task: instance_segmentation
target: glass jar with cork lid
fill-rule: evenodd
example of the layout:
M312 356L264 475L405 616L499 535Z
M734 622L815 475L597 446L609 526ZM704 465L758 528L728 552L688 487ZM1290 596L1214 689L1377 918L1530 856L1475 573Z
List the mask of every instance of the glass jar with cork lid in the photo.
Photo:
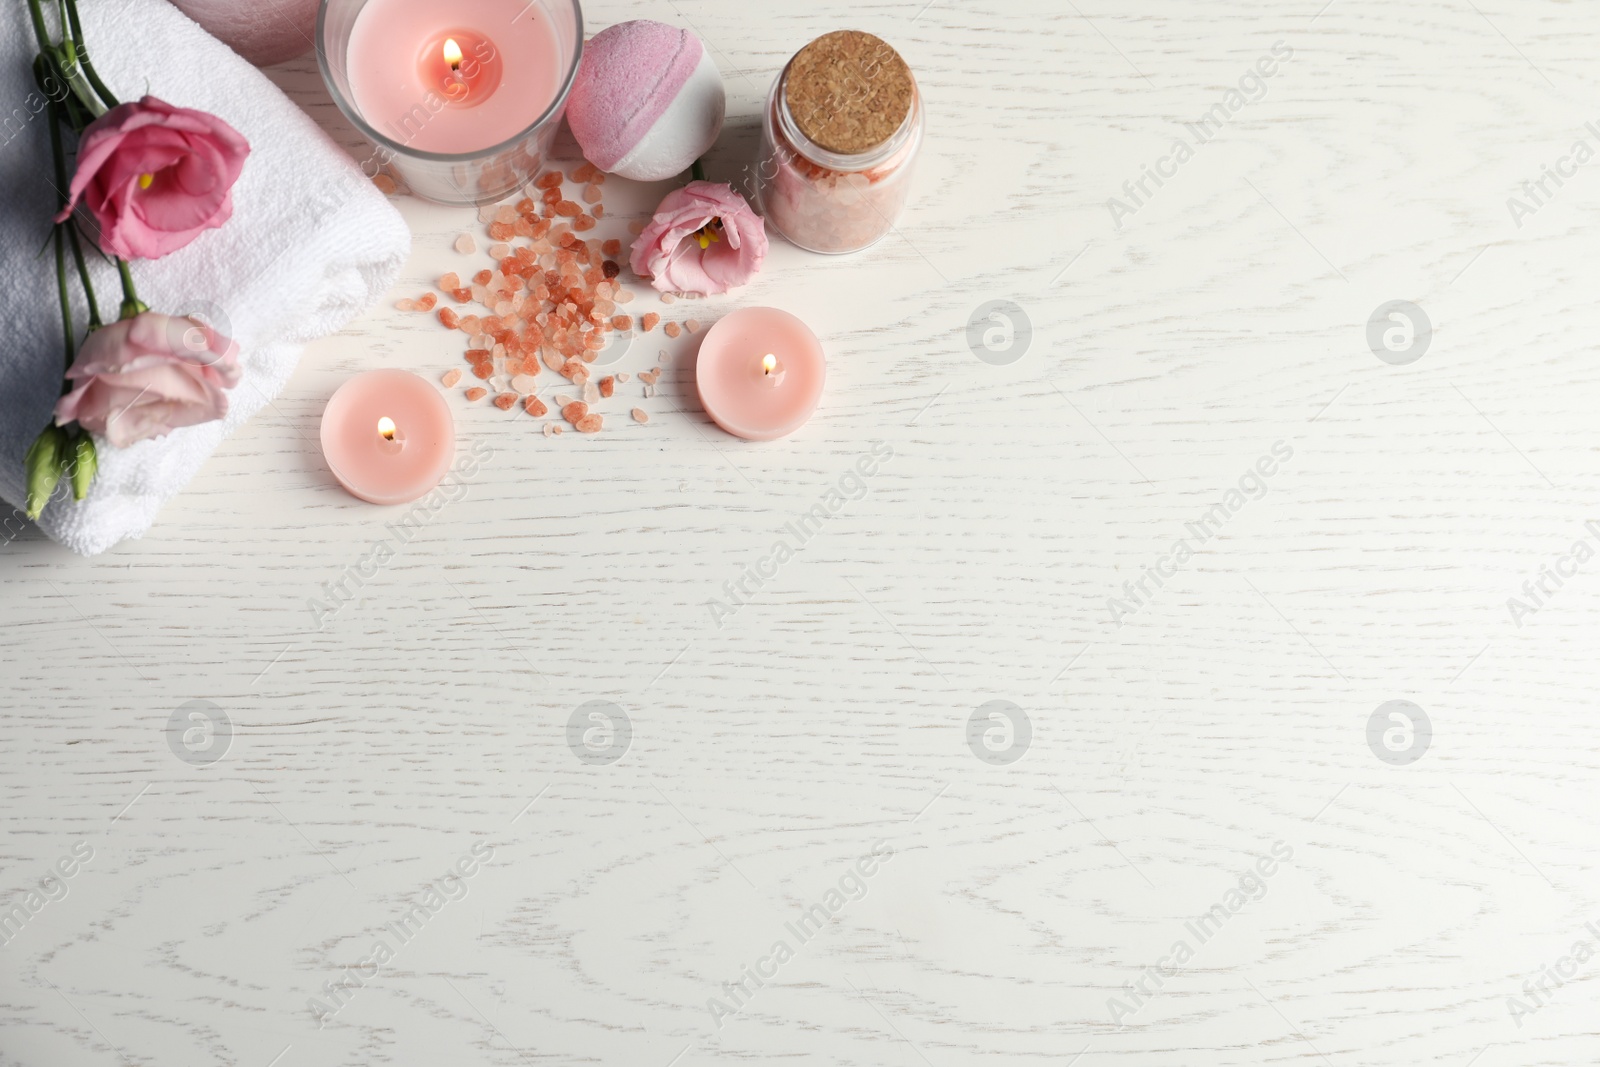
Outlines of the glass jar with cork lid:
M922 144L925 121L919 90L909 67L895 49L874 35L858 31L837 31L814 40L792 58L774 84L764 113L762 151L756 182L757 204L768 222L793 243L810 251L837 254L863 250L890 232L907 202L914 165Z

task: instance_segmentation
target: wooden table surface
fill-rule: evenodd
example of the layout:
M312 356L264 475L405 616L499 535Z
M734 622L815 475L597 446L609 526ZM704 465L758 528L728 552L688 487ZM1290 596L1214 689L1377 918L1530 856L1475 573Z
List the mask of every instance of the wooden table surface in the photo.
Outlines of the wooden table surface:
M931 122L913 201L896 234L862 255L826 259L776 241L765 272L742 293L675 307L709 321L740 305L777 304L813 323L831 359L822 408L792 440L752 446L716 431L694 399L691 339L641 338L617 366L635 372L669 361L647 426L615 414L600 436L544 438L535 420L453 398L462 448L483 458L446 505L402 533L334 485L315 445L321 408L339 381L380 364L435 374L459 362L460 339L387 303L308 351L286 392L218 453L145 538L85 561L29 534L0 549L0 635L8 684L0 727L0 1061L7 1065L728 1064L766 1060L824 1065L1573 1065L1600 1062L1600 852L1597 719L1600 253L1600 99L1592 7L1544 0L1251 0L1225 5L1044 0L769 3L590 3L590 29L645 15L696 28L710 41L729 88L730 124L709 161L712 178L736 180L755 154L760 101L786 56L822 31L859 26L894 42L922 80ZM467 262L449 247L476 214L399 199L417 242L396 299ZM273 77L353 151L360 149L303 59ZM826 519L777 572L762 564L786 529L821 503ZM665 190L609 184L616 232ZM320 620L310 605L353 571L352 597Z

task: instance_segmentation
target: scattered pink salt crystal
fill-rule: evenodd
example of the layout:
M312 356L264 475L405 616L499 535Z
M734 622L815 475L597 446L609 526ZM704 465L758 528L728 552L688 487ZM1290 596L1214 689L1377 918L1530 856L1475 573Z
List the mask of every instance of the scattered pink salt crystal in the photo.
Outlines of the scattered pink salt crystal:
M616 294L615 299L617 303L624 304L631 303L634 299L634 295L631 290L623 289Z
M678 323L669 320L663 327L664 332L669 338L676 339L681 335L682 330Z
M625 372L619 372L616 376L617 383L625 383L628 381L630 376Z
M599 433L603 425L603 418L598 414L591 413L585 415L576 421L575 427L579 432L587 434Z
M472 387L465 391L465 398L470 402L476 402L484 398L489 393L487 389L480 387Z
M392 195L396 192L397 186L393 179L386 174L380 173L372 177L372 182L379 191L386 196Z
M636 236L641 234L646 224L642 219L634 219L629 222L628 227L629 232Z
M552 423L546 422L543 426L543 433L545 437L552 437L557 432L558 428Z
M451 292L461 287L459 276L454 272L449 272L441 276L438 285L441 290L447 292Z
M510 255L511 249L511 245L501 242L490 245L489 251L489 255L497 260L503 259Z
M648 423L649 417L647 413L641 408L634 407L631 412L631 416L636 422L641 424Z
M462 374L461 369L457 368L448 371L443 374L441 378L441 384L447 388L454 387L461 380Z
M597 404L600 398L600 391L597 385L590 383L584 383L582 400L587 404L592 405Z
M584 201L589 204L594 204L600 201L602 197L602 191L599 185L590 183L583 191L582 196Z
M463 254L473 254L476 250L476 242L469 234L461 234L457 239L454 246L457 252Z
M395 306L398 310L405 311L413 311L417 310L417 302L409 298L403 298L396 301Z
M514 223L519 216L513 205L507 204L501 204L495 209L493 217L494 221L506 224Z
M512 388L519 393L525 395L533 393L537 387L537 380L533 375L525 374L519 374L512 377L510 383Z
M699 320L691 318L684 323L685 329L691 334L697 333L701 327Z
M668 305L675 303L677 299L673 293L669 292L663 292L660 296L661 302Z

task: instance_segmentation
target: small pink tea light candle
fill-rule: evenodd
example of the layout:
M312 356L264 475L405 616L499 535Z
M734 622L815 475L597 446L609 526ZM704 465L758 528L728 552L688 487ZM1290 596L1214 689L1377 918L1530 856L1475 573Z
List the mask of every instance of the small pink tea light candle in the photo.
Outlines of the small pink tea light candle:
M326 460L334 476L352 495L374 504L393 505L415 501L438 485L454 457L454 427L449 407L436 388L425 379L404 370L382 369L363 373L343 383L328 401L321 425L321 442Z
M825 384L826 360L820 341L802 321L787 312L772 308L747 308L733 312L714 325L704 336L696 364L697 385L703 407L715 423L730 434L754 441L774 440L792 434L809 420L819 401Z

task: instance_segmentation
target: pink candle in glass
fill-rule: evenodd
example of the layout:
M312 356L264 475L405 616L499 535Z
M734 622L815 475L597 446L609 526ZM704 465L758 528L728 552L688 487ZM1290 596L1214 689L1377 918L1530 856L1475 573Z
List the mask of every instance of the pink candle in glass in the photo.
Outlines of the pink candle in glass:
M389 138L418 151L445 154L471 153L499 145L521 135L556 100L567 66L554 24L544 5L523 0L473 0L469 3L437 0L368 0L351 27L347 56L347 76L354 105L370 125Z
M747 308L733 312L714 325L704 337L696 363L697 386L704 409L717 425L731 434L750 440L767 441L790 435L809 420L821 396L825 382L826 360L820 341L802 321L787 312L772 308Z
M433 384L410 372L390 368L364 372L341 385L329 400L321 423L321 441L326 461L337 480L354 496L374 504L393 505L415 501L438 485L454 457L453 419L447 404Z

